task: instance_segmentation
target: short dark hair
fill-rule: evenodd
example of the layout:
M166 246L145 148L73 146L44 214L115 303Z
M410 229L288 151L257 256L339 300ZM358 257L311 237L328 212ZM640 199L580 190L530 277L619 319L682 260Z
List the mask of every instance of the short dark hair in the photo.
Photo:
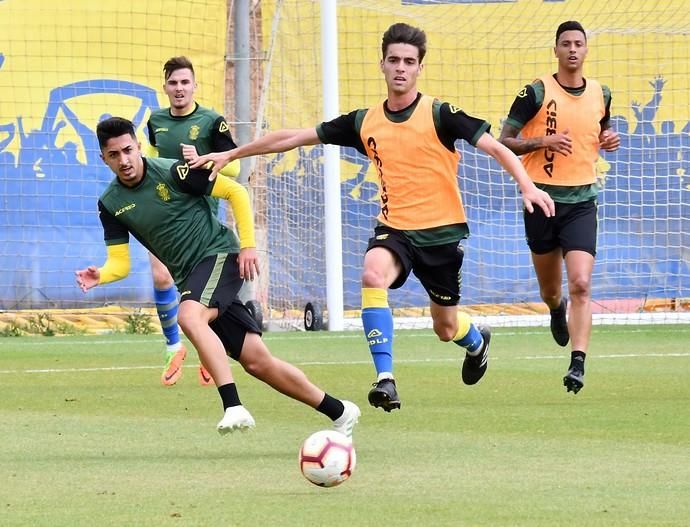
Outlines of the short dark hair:
M171 75L175 71L181 69L190 69L194 76L194 69L191 61L187 57L183 56L171 57L164 65L163 68L164 73L164 77L166 81Z
M426 53L426 46L427 44L425 31L404 23L397 23L390 26L383 35L382 42L382 55L385 59L387 51L389 45L399 43L408 44L417 47L419 55L419 62L421 63Z
M119 137L127 134L136 140L136 134L134 126L132 122L124 118L118 117L110 117L98 123L96 130L96 132L100 148L103 149L111 138Z
M558 40L562 33L574 30L582 32L585 38L585 43L587 40L587 36L585 31L583 27L579 22L575 21L565 21L559 25L556 32L556 36L555 41L557 45Z

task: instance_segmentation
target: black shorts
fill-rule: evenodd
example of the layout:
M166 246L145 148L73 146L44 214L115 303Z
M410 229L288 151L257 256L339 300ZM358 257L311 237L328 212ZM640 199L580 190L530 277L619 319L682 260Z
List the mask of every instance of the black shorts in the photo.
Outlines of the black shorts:
M228 355L238 361L245 336L247 332L261 334L261 330L249 310L237 296L244 282L239 275L239 268L237 262L237 254L218 254L206 258L196 265L186 280L179 289L181 296L180 301L194 300L210 308L218 308L218 317L213 321L209 325L222 341Z
M397 258L402 267L402 271L389 289L397 289L405 283L411 271L417 277L433 302L443 306L453 306L458 304L460 300L461 278L461 269L463 258L463 251L458 242L440 245L419 247L412 244L408 237L401 231L385 226L376 226L374 237L369 239L367 251L375 247L384 247L391 251Z
M524 212L524 219L525 231L528 245L532 253L539 254L546 254L560 247L564 255L570 250L582 250L596 257L597 225L597 202L593 200L572 204L555 202L555 216L550 218L546 217L540 207L536 207L533 213Z

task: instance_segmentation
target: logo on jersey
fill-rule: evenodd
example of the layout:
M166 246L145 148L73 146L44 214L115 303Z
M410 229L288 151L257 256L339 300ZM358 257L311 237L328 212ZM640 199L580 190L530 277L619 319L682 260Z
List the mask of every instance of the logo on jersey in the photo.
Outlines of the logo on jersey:
M156 134L160 132L167 132L168 130L168 128L162 127L160 128L156 128L154 132L154 134Z
M546 119L545 123L546 127L546 136L557 134L557 103L552 98L546 106ZM555 152L547 148L543 150L546 163L542 166L544 171L549 178L553 178L553 170L554 166Z
M114 213L114 216L118 216L126 212L135 208L137 204L133 203L128 205L127 205L118 210Z
M518 98L523 98L527 96L527 88L525 87L523 87L517 95Z
M176 167L177 175L178 173L178 178L181 180L185 180L189 172L189 167L187 163L183 164L181 164Z
M367 334L368 344L370 345L383 344L388 342L388 338L384 337L381 331L377 329L373 329Z
M188 136L190 140L195 140L199 137L200 131L200 127L197 125L192 125L189 130L189 132Z
M449 108L450 112L454 114L457 113L464 111L460 108L451 104L449 104Z
M389 234L380 234L382 235L377 235L376 238L378 240L386 240L389 236Z
M436 292L430 289L426 290L428 291L429 295L440 300L445 301L450 301L451 297L447 295L443 295Z
M383 170L383 162L379 156L375 139L372 137L367 138L367 145L371 150L371 155L379 177L380 185L381 212L383 217L387 219L389 210L388 205L388 197Z
M221 133L225 133L229 131L229 128L226 122L222 120L219 126L219 132Z
M156 190L158 194L158 195L162 200L166 202L170 200L171 198L170 192L166 185L164 183L160 183L156 186Z

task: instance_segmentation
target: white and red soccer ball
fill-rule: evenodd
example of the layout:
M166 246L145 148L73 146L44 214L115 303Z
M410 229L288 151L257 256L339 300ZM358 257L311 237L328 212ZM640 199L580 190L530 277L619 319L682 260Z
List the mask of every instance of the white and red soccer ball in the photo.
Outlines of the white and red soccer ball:
M334 430L323 430L314 433L305 440L300 450L299 457L300 470L306 479L317 486L326 487L331 487L339 485L350 477L356 465L356 454L351 439L341 433Z

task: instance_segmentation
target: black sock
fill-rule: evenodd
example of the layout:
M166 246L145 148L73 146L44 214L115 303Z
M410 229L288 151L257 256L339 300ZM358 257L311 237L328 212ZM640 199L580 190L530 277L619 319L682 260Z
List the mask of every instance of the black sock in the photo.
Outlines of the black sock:
M228 408L241 405L235 382L223 385L217 388L219 393L221 397L224 410Z
M584 373L585 369L584 365L586 357L586 353L581 351L571 351L571 359L570 368L574 368L579 370Z
M344 406L342 402L338 399L334 398L326 393L322 401L316 409L319 412L327 416L333 421L341 417L344 411Z

